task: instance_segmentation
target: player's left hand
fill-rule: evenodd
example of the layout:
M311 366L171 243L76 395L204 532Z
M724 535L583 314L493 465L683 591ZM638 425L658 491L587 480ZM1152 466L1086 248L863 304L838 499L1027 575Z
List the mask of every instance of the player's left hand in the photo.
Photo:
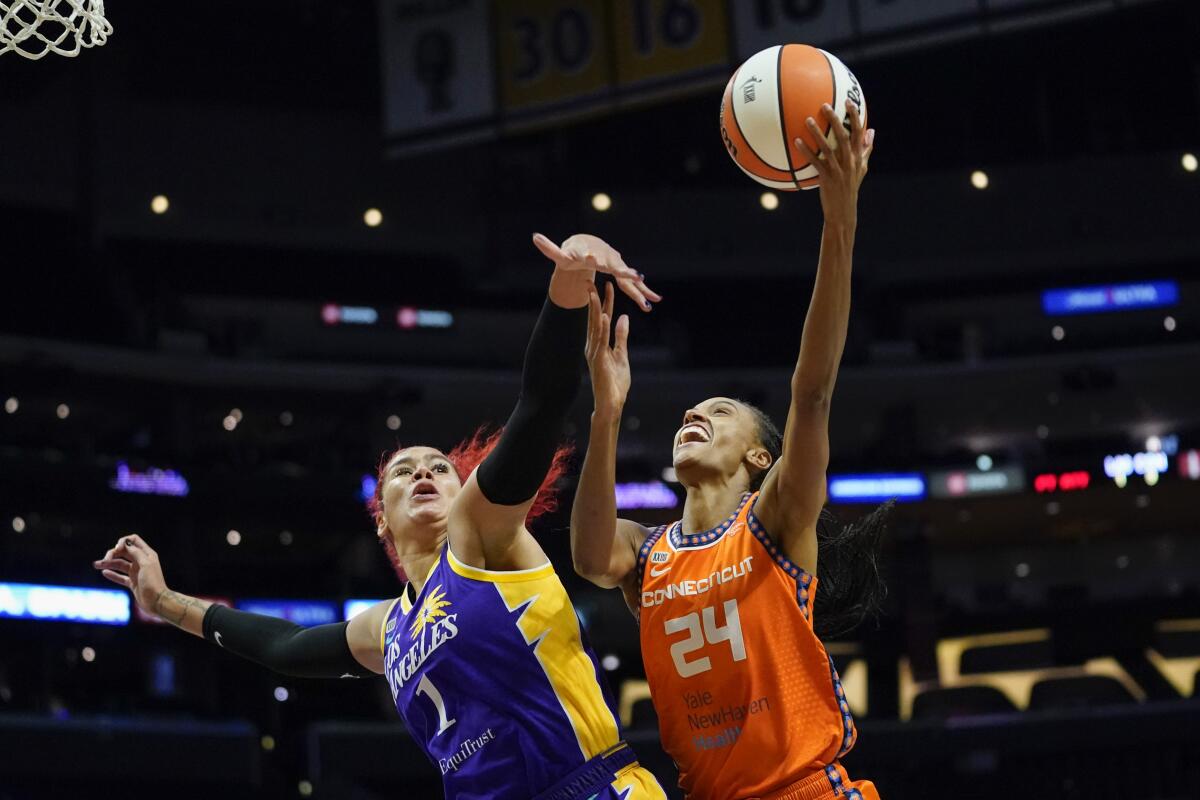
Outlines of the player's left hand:
M606 283L603 302L595 289L589 290L588 323L586 357L593 390L595 413L620 417L631 383L628 349L629 317L623 314L612 324L613 317L614 293L612 285ZM613 343L610 347L610 337Z
M652 302L659 302L663 298L644 283L645 276L627 265L617 250L598 237L586 234L576 234L565 240L560 247L541 234L534 234L533 241L536 247L561 270L568 272L600 272L612 276L620 290L632 299L646 313L652 309Z
M831 147L821 132L816 120L810 116L805 122L814 140L819 143L817 151L813 151L803 139L797 137L795 144L817 171L819 178L819 188L823 211L827 220L853 221L856 213L858 190L868 170L869 159L873 151L875 136L875 129L864 129L857 106L847 98L846 105L850 126L849 132L829 103L822 106L822 113L831 126L836 144Z

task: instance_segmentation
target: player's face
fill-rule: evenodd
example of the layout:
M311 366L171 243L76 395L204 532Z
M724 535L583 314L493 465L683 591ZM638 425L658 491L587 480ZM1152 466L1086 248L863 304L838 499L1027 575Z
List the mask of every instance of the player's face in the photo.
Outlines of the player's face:
M674 437L673 463L677 473L686 481L689 475L698 475L704 472L715 472L724 476L733 475L744 464L748 453L759 448L757 423L752 412L736 400L715 396L685 411L681 426Z
M445 521L452 501L461 488L461 482L452 464L441 451L430 447L415 446L403 449L392 458L384 473L383 504L389 528L394 532L402 531L409 524L428 525Z

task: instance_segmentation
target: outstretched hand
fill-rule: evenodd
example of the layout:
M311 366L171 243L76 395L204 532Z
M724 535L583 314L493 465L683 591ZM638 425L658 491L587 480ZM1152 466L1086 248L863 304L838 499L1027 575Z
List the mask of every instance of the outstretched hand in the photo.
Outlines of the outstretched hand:
M167 589L157 553L136 534L130 534L122 537L114 547L108 550L103 559L93 562L93 566L108 580L130 590L137 605L150 614L158 613L156 607L159 598Z
M586 354L593 390L595 412L620 414L631 384L627 345L630 321L628 315L621 315L616 323L613 346L609 344L612 331L612 317L615 293L612 284L608 283L605 288L605 297L602 305L597 291L589 292L588 330Z
M816 120L810 116L805 122L817 146L816 152L801 138L795 138L795 145L808 159L818 173L822 207L826 220L849 220L854 218L859 187L868 170L868 163L874 147L875 129L864 129L857 105L848 99L846 103L850 125L849 132L830 104L824 104L821 111L830 124L836 143L831 146L821 132Z
M533 243L543 254L555 264L556 269L566 272L598 272L610 275L616 282L617 286L645 312L652 310L652 302L660 302L662 297L647 286L643 275L626 264L617 250L598 237L586 234L577 234L570 237L559 246L540 233L533 236Z

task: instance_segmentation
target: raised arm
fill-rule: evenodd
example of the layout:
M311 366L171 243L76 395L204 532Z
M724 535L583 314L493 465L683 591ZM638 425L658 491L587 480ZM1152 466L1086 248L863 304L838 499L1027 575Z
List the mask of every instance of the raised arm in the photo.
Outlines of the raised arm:
M817 563L816 523L826 498L826 474L829 458L828 422L833 391L846 339L850 305L852 256L857 222L857 198L873 146L874 130L864 130L856 105L847 100L850 123L849 133L828 104L822 109L836 135L837 147L829 148L812 117L807 124L821 152L815 153L799 138L795 143L816 167L820 177L820 198L825 221L816 279L803 330L798 360L791 381L791 402L783 437L782 455L765 480L754 512L795 563L815 575Z
M158 555L139 535L128 535L92 565L107 579L130 590L139 607L182 630L213 642L231 652L286 675L313 678L363 677L383 673L383 658L379 634L389 603L380 603L349 622L329 624L306 629L285 620L234 610L171 590L166 585Z
M638 550L647 533L645 528L631 521L618 519L615 498L615 468L618 433L623 407L631 382L627 348L629 318L623 314L616 323L614 345L609 344L614 295L612 287L608 285L603 306L594 292L590 298L587 345L586 351L594 398L590 437L572 509L571 520L571 545L574 568L578 574L604 589L624 585L634 572Z
M594 293L594 274L601 271L612 276L620 287L647 312L658 296L647 288L641 275L627 266L617 251L595 236L574 235L559 247L538 234L533 242L555 265L548 294L527 349L523 370L521 394L495 449L467 480L451 511L450 541L456 555L470 565L491 569L525 569L542 562L544 556L524 527L524 520L555 455L565 419L577 392L582 368L581 354L585 343L589 293Z

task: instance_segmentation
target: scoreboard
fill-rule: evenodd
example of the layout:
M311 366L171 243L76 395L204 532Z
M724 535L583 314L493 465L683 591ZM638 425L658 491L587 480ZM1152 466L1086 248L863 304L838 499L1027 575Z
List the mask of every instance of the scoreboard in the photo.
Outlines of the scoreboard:
M1117 10L1125 0L814 0L379 0L385 133L393 154L445 146L565 118L597 113L646 98L723 84L736 66L759 50L781 43L800 42L837 50L845 59L1070 16Z

